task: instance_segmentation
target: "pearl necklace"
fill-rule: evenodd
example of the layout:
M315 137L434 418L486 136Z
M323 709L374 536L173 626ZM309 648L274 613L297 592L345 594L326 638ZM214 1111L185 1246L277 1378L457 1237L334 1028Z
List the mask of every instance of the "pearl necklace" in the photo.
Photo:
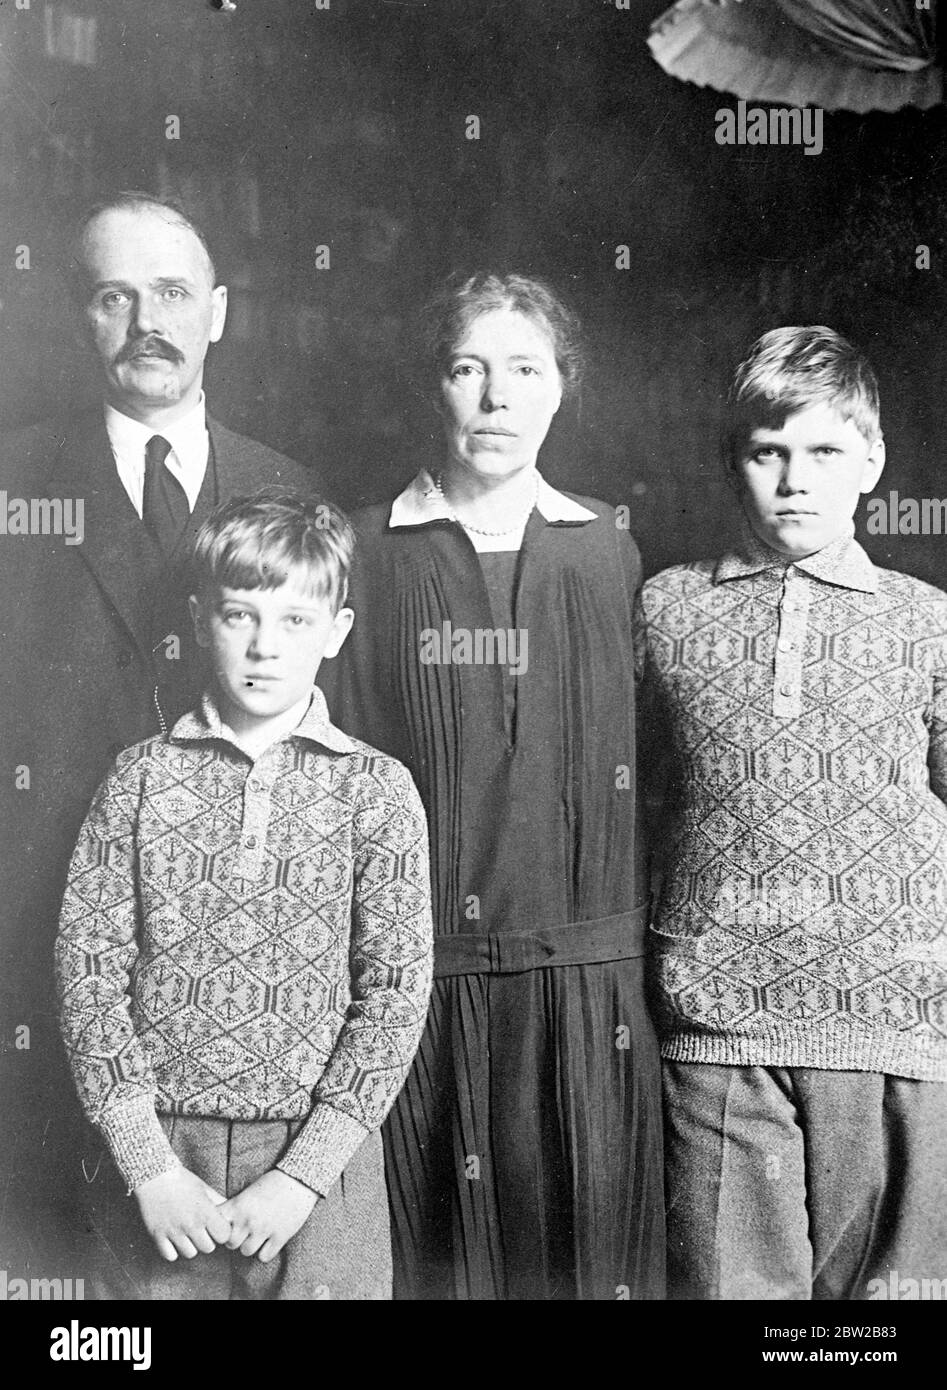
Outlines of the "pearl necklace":
M513 526L499 530L492 530L476 526L461 519L450 506L443 491L442 480L442 472L439 472L434 482L432 491L444 504L450 519L467 531L489 537L500 537L517 533L523 529L538 500L540 475L536 470L533 495L523 515Z

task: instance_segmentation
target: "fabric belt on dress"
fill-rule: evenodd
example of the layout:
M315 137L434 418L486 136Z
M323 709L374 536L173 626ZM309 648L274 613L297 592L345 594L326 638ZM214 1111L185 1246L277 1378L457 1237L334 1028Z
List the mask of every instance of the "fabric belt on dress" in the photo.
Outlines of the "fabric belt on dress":
M604 918L521 932L487 933L460 933L434 938L434 978L473 974L508 974L554 966L589 964L639 957L645 954L645 936L650 904L645 902L634 909Z

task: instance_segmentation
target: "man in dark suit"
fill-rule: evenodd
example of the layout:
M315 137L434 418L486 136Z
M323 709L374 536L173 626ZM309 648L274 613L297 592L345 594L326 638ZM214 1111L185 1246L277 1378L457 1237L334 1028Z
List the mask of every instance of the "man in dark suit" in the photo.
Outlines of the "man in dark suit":
M85 417L19 432L0 447L0 495L6 510L0 525L0 597L3 644L3 796L5 864L0 911L4 918L1 962L3 1083L0 1099L0 1182L15 1229L0 1241L0 1264L19 1276L71 1277L82 1271L61 1266L73 1257L68 1225L75 1207L73 1185L91 1181L96 1160L84 1132L56 1036L51 970L52 941L69 855L90 799L118 750L170 726L195 701L198 683L183 561L191 534L217 502L273 482L312 492L317 477L259 443L232 433L206 415L202 385L205 354L223 333L227 301L202 234L182 211L146 194L130 193L98 207L82 222L73 255L84 317L103 372L104 405Z

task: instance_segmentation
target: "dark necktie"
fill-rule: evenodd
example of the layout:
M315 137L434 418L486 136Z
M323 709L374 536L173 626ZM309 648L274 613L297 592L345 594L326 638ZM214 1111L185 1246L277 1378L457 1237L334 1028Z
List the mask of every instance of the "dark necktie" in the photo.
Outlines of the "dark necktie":
M170 556L186 527L190 513L187 497L184 489L168 468L165 461L171 447L164 437L156 434L148 440L145 450L145 472L143 496L143 522L157 541L164 555Z

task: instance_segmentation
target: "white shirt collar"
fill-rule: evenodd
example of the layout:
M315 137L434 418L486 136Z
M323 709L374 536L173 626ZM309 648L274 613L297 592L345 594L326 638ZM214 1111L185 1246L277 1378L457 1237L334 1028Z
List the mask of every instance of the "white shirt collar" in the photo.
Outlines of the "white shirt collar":
M331 722L325 697L320 687L314 685L310 700L301 718L290 710L286 725L274 725L274 738L267 745L284 740L291 735L318 743L332 751L342 753L357 751L355 743L341 730ZM210 691L206 691L198 708L180 717L171 730L169 737L172 742L205 739L221 739L240 747L239 741L221 718L216 700Z
M206 425L205 395L201 392L200 398L192 410L171 425L161 428L145 425L117 410L109 403L105 404L105 424L119 477L137 513L141 517L144 480L145 450L148 440L157 434L165 438L172 447L164 462L184 488L190 508L194 509L203 481L209 454L209 440Z
M390 529L407 526L413 526L440 519L450 519L450 510L445 500L436 489L433 478L427 469L422 469L392 504L388 525ZM539 475L536 508L548 523L582 523L597 519L596 514L552 487Z

